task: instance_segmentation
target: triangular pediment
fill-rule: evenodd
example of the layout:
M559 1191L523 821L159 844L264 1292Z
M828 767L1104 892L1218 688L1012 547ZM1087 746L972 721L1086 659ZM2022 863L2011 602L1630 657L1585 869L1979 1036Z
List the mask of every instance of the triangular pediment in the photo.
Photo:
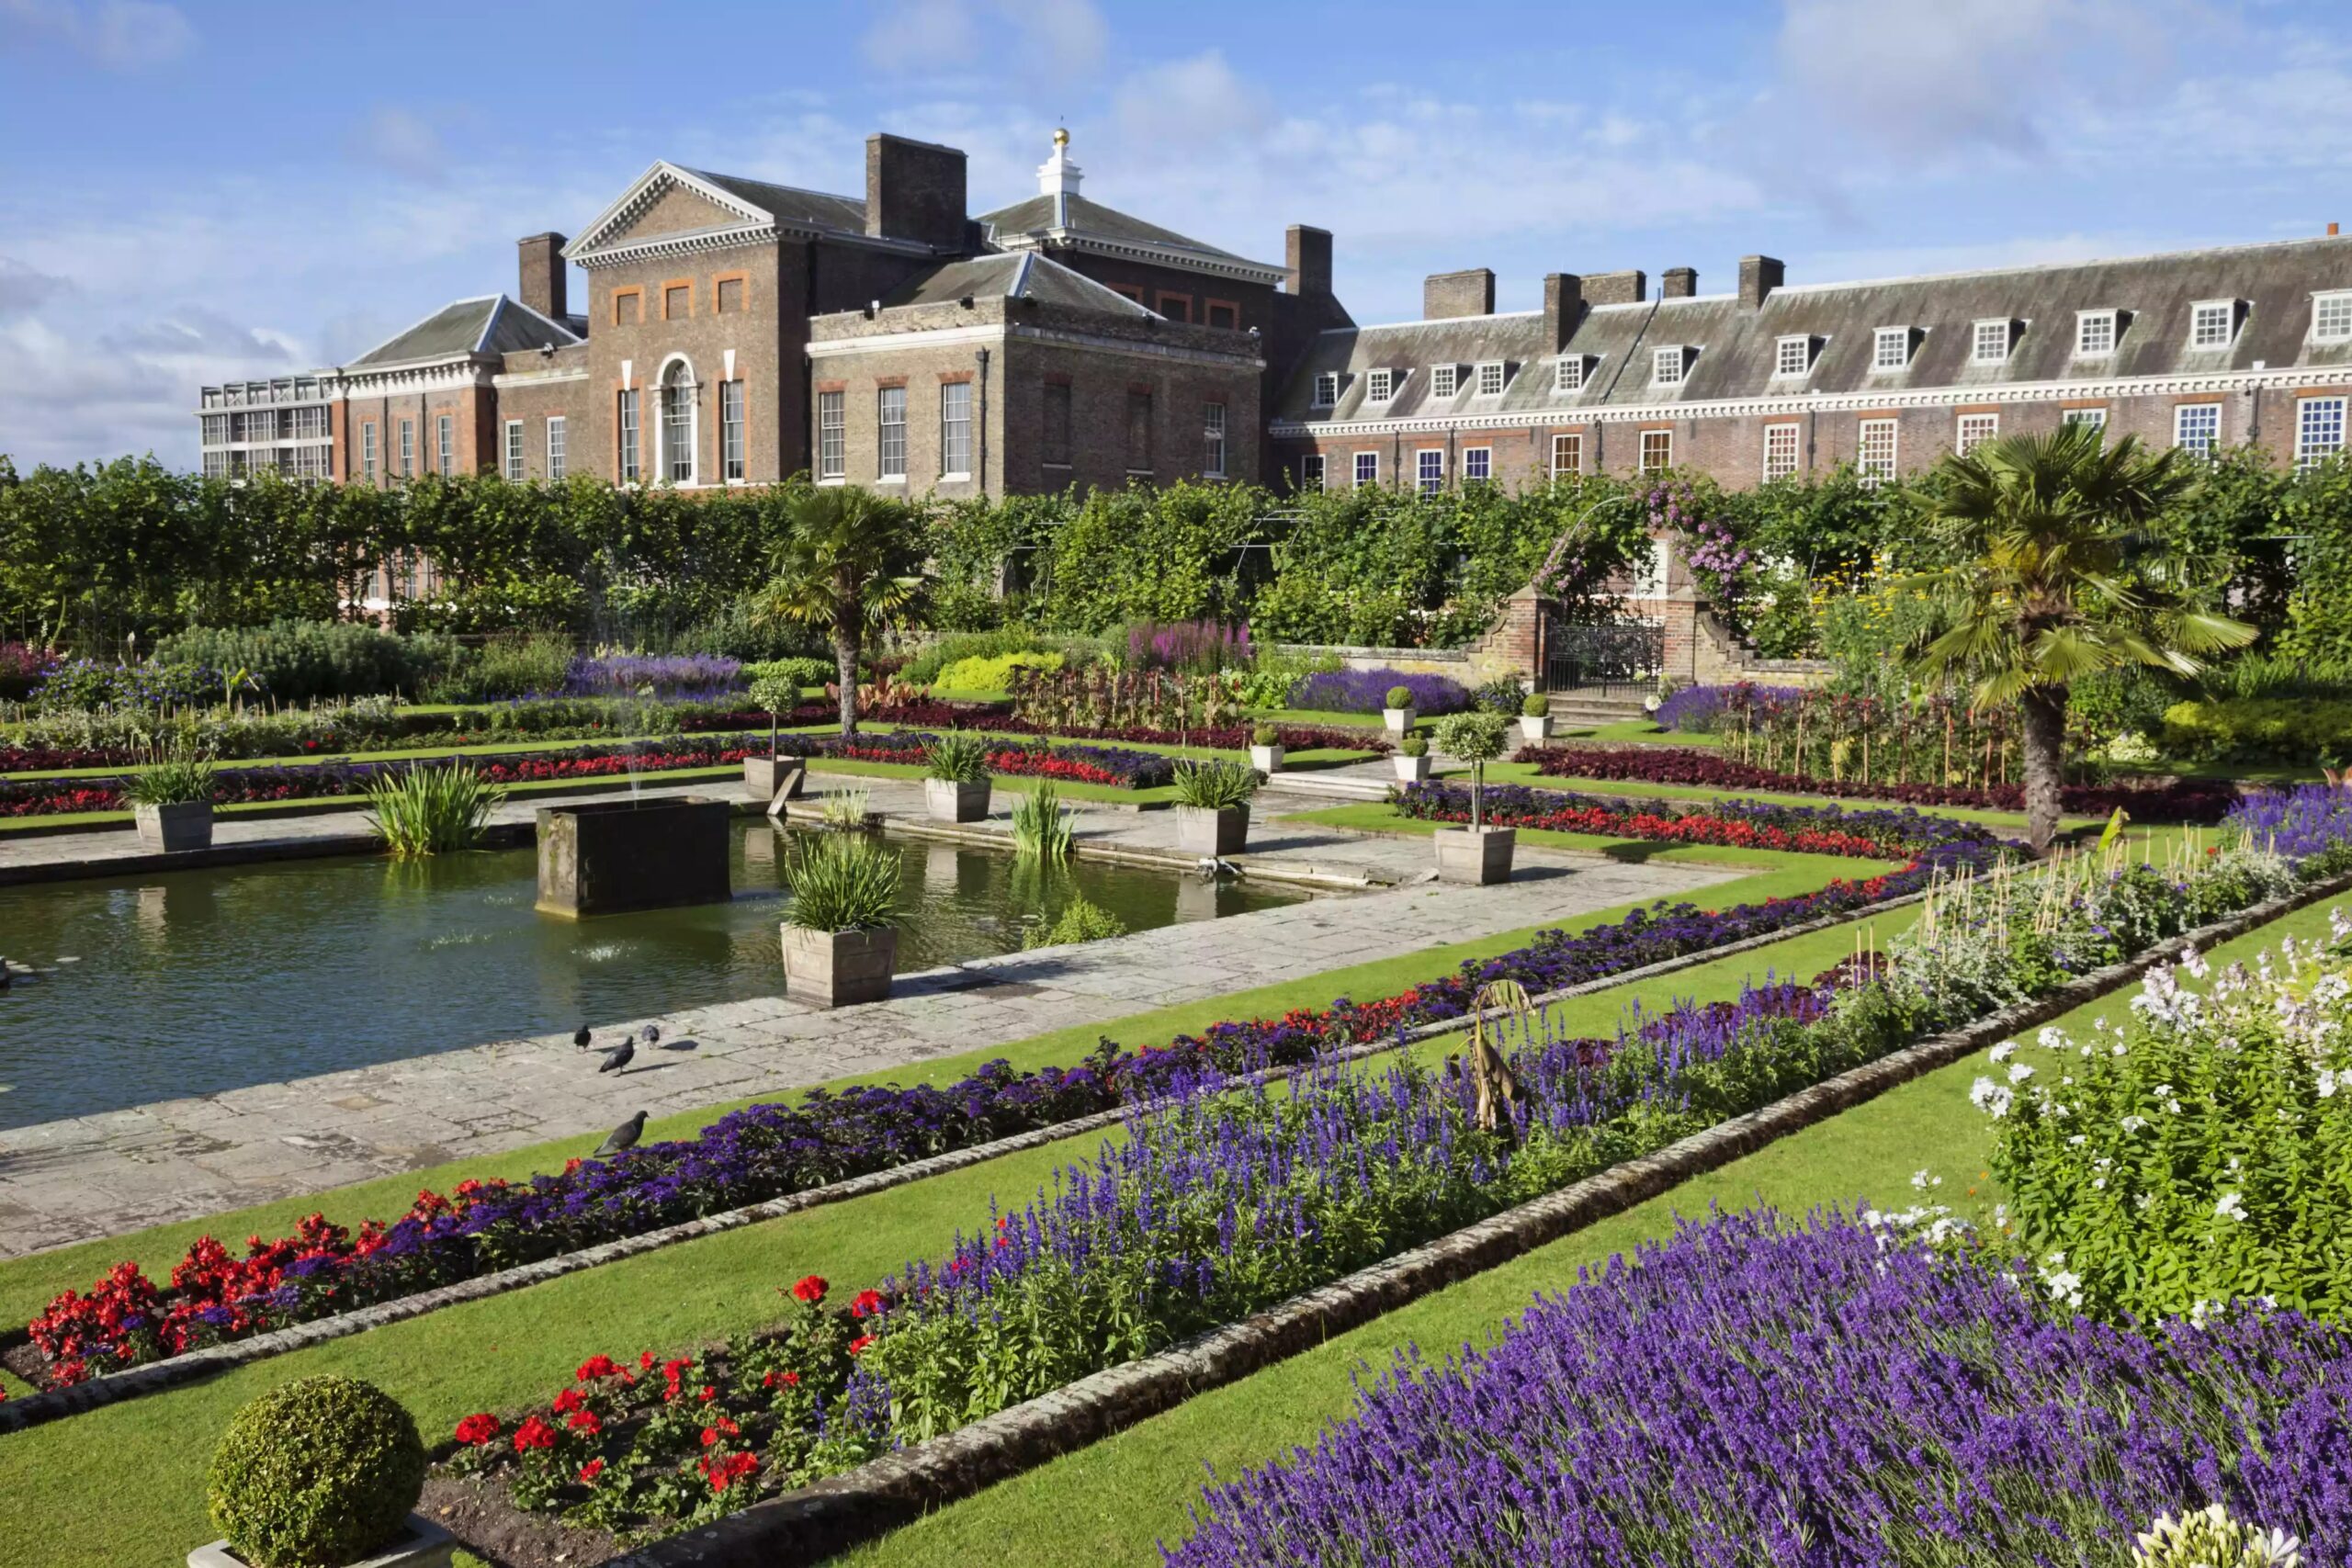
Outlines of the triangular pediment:
M668 234L768 226L775 215L714 184L697 173L665 162L657 162L564 249L567 257L576 260L618 244Z

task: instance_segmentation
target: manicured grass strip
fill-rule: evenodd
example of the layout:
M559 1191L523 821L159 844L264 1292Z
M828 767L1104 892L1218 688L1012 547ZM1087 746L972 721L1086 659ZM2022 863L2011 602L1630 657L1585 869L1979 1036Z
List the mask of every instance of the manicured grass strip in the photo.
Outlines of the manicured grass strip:
M1805 868L1818 879L1815 886L1837 878L1858 881L1875 874L1882 862L1818 853L1734 845L1681 844L1521 827L1517 831L1521 843L1602 855L1620 862L1640 863L1655 861L1797 869ZM1283 820L1308 822L1366 832L1408 836L1432 836L1440 828L1460 826L1402 816L1391 805L1369 802L1287 816ZM1874 869L1857 872L1858 865Z
M988 1165L679 1246L253 1364L213 1381L122 1403L0 1439L0 1495L9 1496L12 1530L0 1533L0 1566L51 1562L28 1542L73 1539L94 1562L168 1565L202 1540L202 1472L213 1438L242 1402L292 1377L335 1371L376 1382L407 1403L430 1440L441 1438L463 1414L546 1398L588 1354L666 1349L756 1326L780 1314L775 1290L808 1271L844 1283L877 1280L913 1258L938 1255L956 1232L984 1224L991 1194L1017 1206L1060 1165L1092 1149L1084 1138L1007 1156ZM1613 1030L1621 1010L1636 998L1654 1010L1677 999L1724 1000L1769 970L1809 975L1851 951L1851 931L1832 929L1566 1004L1596 1030ZM109 1487L107 1476L139 1473L135 1491ZM1423 975L1441 965L1427 953L1407 959ZM1883 918L1883 931L1915 913L1907 908ZM1227 998L1210 1016L1241 1010Z
M364 794L284 801L223 803L215 807L216 818L323 815L366 810L369 803ZM133 814L126 809L0 818L0 836L34 829L53 829L61 826L103 827L131 822ZM628 787L628 774L616 774L522 782L503 785L510 796L596 793L595 785L609 793ZM740 763L727 766L668 770L639 775L650 787L742 777Z
M300 1218L314 1211L347 1226L404 1212L421 1187L444 1190L465 1178L521 1179L592 1151L602 1131L492 1155L478 1155L433 1168L0 1262L0 1328L19 1327L64 1289L84 1289L116 1262L131 1258L159 1279L198 1236L209 1233L235 1241L250 1234L286 1235ZM1278 1015L1294 1008L1324 1008L1341 995L1365 1000L1392 995L1452 969L1463 961L1522 947L1542 929L1580 930L1622 919L1647 902L1623 905L1557 922L1316 974L1225 996L1080 1025L883 1070L828 1081L822 1087L837 1090L859 1083L951 1083L999 1056L1021 1069L1077 1063L1106 1034L1125 1043L1161 1043L1180 1032L1199 1032L1220 1020ZM1700 890L1691 897L1708 909L1797 896L1818 889L1823 879L1807 869L1776 871ZM750 1100L736 1100L650 1122L646 1141L692 1136L705 1125ZM1844 874L1859 879L1893 868L1891 863L1848 861Z
M1736 800L1808 807L1834 806L1848 809L1905 810L1905 803L1865 797L1843 797L1584 777L1542 773L1534 763L1502 761L1489 764L1487 773L1489 783L1514 783L1572 793L1668 799ZM1923 815L1985 824L2023 835L2027 820L2023 812L1938 806L1913 807ZM2097 825L2103 818L2069 816L2062 818L2061 829ZM1448 769L1445 776L1457 779L1467 771Z
M1797 1219L1815 1207L1868 1198L1883 1208L1941 1201L1970 1219L1988 1214L1999 1195L1984 1164L1990 1146L1989 1122L1968 1102L1968 1088L1985 1066L1980 1053L1849 1111L1609 1220L1419 1301L1272 1368L1010 1480L840 1559L856 1568L941 1568L979 1561L1017 1540L1024 1568L1157 1567L1156 1541L1182 1540L1207 1465L1225 1477L1314 1442L1323 1425L1350 1416L1361 1363L1383 1372L1396 1351L1415 1343L1432 1357L1490 1341L1538 1293L1572 1286L1578 1269L1671 1234L1678 1217L1704 1218L1712 1205L1734 1210L1765 1202ZM2247 958L2289 934L2305 939L2327 930L2327 902L2300 910L2214 950L2223 960ZM2135 985L2053 1021L2062 1030L2085 1031L2095 1015L2118 1020ZM1946 1179L1923 1196L1909 1182L1923 1168Z

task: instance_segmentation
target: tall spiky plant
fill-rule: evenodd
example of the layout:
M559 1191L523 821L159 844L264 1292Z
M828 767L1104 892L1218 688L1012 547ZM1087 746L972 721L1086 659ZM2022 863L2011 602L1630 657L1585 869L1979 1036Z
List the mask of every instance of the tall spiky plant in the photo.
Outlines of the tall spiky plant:
M1962 675L1979 705L2019 704L2029 840L2046 853L2060 818L2064 723L2072 682L2099 671L2136 664L2194 676L2207 657L2252 642L2256 629L2201 606L2186 562L2168 553L2149 525L2200 482L2188 457L2177 449L2149 454L2131 436L2108 445L2098 426L2077 423L2047 434L2010 435L1946 457L1922 491L1921 518L1945 543L1955 564L1909 580L1939 600L1947 628L1907 651L1914 667L1928 676Z
M854 734L856 727L856 674L859 653L870 636L904 619L921 599L925 533L921 514L906 502L852 486L830 486L804 491L788 502L788 529L771 558L772 580L753 595L753 613L760 620L792 622L819 628L829 636L836 657L841 734Z

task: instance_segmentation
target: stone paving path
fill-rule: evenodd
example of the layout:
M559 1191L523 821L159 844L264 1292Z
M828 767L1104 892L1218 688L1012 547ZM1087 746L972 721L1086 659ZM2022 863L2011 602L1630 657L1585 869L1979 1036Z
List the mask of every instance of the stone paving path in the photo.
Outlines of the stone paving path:
M1300 903L1079 946L1012 954L903 978L888 1002L828 1013L777 997L697 1009L662 1019L665 1042L626 1073L600 1077L565 1034L506 1040L384 1064L0 1132L0 1258L603 1129L642 1109L656 1116L1023 1038L1697 888L1742 875L1736 868L1677 863L1630 863L1522 848L1516 879L1487 889L1416 886ZM1430 863L1426 841L1350 834L1282 818L1329 803L1277 794L1263 796L1244 872L1283 869L1378 882L1419 876ZM1083 811L1078 829L1088 843L1151 855L1173 841L1171 812ZM895 815L920 811L919 784L870 780L872 807ZM614 1039L648 1020L593 1021L600 1036Z

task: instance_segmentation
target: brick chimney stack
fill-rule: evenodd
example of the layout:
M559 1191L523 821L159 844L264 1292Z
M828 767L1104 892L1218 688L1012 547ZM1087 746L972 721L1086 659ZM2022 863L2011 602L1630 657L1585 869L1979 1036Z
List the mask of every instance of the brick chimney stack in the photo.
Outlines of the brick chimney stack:
M1582 279L1578 275L1556 273L1545 276L1544 286L1544 340L1549 353L1557 354L1564 348L1581 319L1585 303Z
M965 245L967 224L967 159L962 150L878 132L866 140L866 231L869 236L917 242L944 251L961 251Z
M1660 299L1689 299L1696 295L1698 276L1695 268L1685 266L1666 269L1661 276Z
M1431 320L1492 315L1495 310L1495 274L1488 268L1476 268L1427 276L1425 279L1423 319Z
M1286 270L1285 292L1295 297L1328 298L1332 292L1332 235L1328 230L1295 223L1286 230Z
M1584 275L1582 279L1583 298L1589 306L1611 305L1643 302L1646 298L1646 275L1642 269L1626 269L1613 272Z
M1751 254L1742 258L1739 266L1738 299L1743 309L1756 310L1771 293L1785 284L1785 265L1778 259L1759 254Z
M518 240L518 299L526 306L561 324L568 314L568 264L561 254L568 239L563 234L548 231Z

